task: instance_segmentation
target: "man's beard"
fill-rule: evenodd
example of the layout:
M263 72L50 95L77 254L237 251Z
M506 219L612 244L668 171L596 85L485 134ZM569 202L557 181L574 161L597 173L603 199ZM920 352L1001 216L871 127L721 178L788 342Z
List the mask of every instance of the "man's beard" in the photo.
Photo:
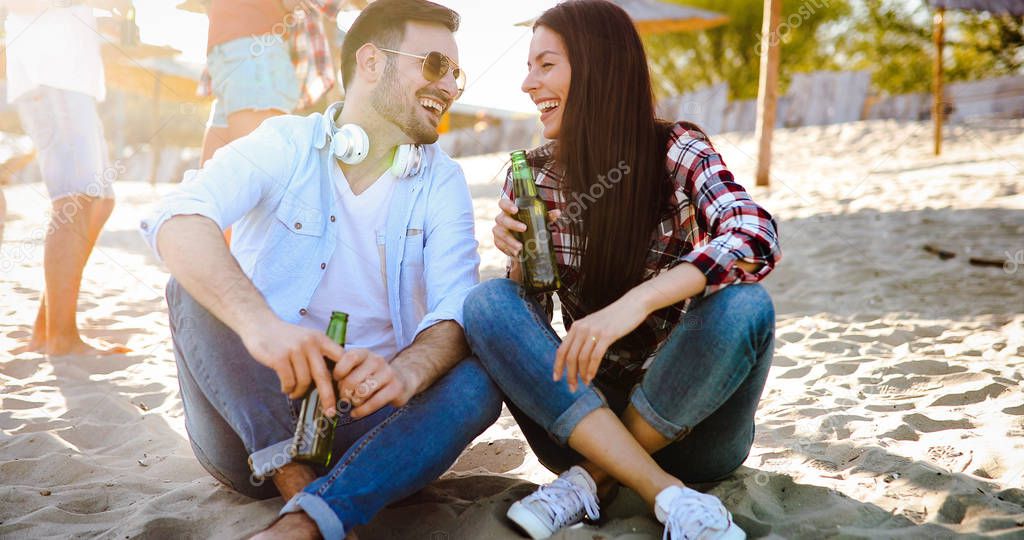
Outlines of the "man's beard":
M414 144L431 144L437 141L439 136L436 128L423 120L417 113L421 107L417 101L411 104L406 103L407 98L402 91L402 86L394 63L389 62L386 68L381 82L372 93L371 100L371 105L379 116L396 126L412 140Z

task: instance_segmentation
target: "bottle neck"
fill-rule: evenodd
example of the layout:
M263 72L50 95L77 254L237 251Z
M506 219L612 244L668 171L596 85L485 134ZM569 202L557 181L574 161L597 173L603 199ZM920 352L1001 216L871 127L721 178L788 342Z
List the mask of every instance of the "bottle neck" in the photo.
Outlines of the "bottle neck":
M513 170L513 196L516 198L525 197L534 198L538 197L535 181L532 170L525 162L518 162L514 161L512 166Z

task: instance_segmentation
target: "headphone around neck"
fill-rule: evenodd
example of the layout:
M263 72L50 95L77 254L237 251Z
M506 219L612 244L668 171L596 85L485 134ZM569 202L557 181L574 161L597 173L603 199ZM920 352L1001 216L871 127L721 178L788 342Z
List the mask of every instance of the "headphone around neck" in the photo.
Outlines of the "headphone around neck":
M345 124L338 127L335 121L343 105L341 101L329 106L324 115L330 123L331 135L331 153L345 164L354 165L361 163L368 154L370 146L369 137L363 128L355 124ZM422 162L422 150L420 146L408 144L398 146L392 164L389 170L397 178L406 178L418 175Z

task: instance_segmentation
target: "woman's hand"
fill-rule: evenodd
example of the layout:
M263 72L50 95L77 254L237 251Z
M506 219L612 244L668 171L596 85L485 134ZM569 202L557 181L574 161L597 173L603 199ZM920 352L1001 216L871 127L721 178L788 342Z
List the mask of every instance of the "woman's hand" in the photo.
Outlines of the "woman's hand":
M495 246L502 252L511 257L518 257L519 252L522 248L522 244L517 240L516 234L526 231L527 226L516 219L518 209L514 202L504 198L500 198L499 205L501 212L495 217L495 225L492 230Z
M609 306L588 316L574 322L556 353L553 380L558 381L565 371L569 388L572 392L576 392L578 378L582 377L585 385L590 385L597 373L604 355L612 344L635 329L647 318L648 310L632 295L628 294Z
M510 269L509 278L521 283L522 274L519 259L519 253L522 248L522 244L517 238L517 234L525 231L528 227L517 219L518 209L515 203L502 197L499 202L501 212L495 217L495 224L492 230L495 245L499 250L512 258L512 263ZM561 215L560 210L552 210L548 212L548 223L553 223L559 219Z

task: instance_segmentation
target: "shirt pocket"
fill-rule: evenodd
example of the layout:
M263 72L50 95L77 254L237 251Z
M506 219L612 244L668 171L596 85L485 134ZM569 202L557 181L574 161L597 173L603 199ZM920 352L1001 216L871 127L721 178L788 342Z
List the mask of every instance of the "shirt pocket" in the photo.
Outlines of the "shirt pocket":
M424 261L425 235L422 229L414 228L410 228L406 230L404 254L402 264L406 266L417 266L422 268Z
M320 261L316 256L321 246L325 223L321 209L308 206L296 199L291 199L286 196L281 202L275 214L271 231L272 239L264 253L263 261L274 276L298 276L321 272Z

